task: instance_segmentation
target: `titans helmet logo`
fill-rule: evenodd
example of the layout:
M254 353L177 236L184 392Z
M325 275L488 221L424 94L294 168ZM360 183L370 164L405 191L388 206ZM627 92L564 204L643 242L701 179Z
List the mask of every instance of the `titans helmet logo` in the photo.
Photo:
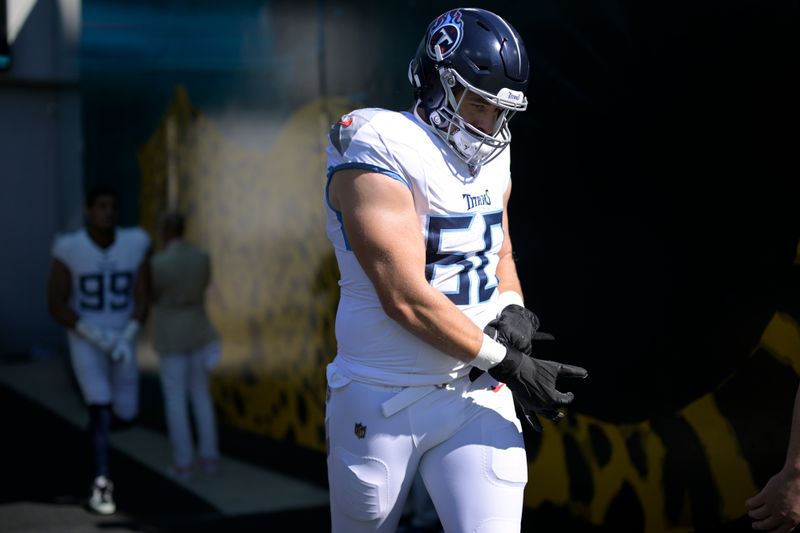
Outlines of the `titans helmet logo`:
M460 10L452 10L437 18L431 25L428 33L427 50L428 56L433 60L438 60L436 50L438 49L441 54L442 59L446 58L452 54L459 46L463 37L463 24Z

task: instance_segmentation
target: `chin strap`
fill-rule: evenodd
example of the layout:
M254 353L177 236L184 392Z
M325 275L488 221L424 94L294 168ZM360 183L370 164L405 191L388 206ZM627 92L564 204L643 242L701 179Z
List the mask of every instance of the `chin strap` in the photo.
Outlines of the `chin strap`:
M451 137L459 150L471 161L474 157L478 160L482 160L490 155L494 149L483 141L462 129L458 129Z

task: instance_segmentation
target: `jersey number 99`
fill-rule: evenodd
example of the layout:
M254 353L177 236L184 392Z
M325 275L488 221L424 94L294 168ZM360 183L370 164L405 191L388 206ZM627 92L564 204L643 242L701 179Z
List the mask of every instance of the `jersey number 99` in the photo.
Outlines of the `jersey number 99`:
M102 311L106 310L115 311L126 309L129 305L131 297L133 281L133 272L113 272L105 274L103 273L87 274L79 276L79 306L81 310L92 311Z

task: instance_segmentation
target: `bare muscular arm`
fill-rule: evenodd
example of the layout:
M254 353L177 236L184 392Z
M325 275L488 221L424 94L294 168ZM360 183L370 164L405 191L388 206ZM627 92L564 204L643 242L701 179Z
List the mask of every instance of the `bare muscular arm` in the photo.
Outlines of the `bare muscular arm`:
M73 330L78 320L78 316L69 306L69 300L71 293L71 277L69 269L59 259L52 258L48 278L48 306L50 315L60 324Z
M503 226L505 234L502 246L498 253L499 257L499 262L497 268L497 275L499 279L498 291L501 293L509 291L513 291L522 296L522 289L518 276L513 256L513 248L509 230L508 209L508 204L511 192L511 184L510 182L503 199L504 203Z
M358 169L348 169L337 172L331 180L329 198L333 207L342 212L343 222L349 241L360 264L375 287L383 308L387 315L414 334L440 350L462 361L471 362L480 350L483 340L483 332L444 295L430 285L425 277L425 248L411 193L405 185L384 175Z

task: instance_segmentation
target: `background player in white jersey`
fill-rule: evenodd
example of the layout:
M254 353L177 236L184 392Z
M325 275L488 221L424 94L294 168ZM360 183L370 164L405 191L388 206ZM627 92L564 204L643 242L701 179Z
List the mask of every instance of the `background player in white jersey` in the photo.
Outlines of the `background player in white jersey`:
M334 247L341 274L341 298L336 319L337 356L327 369L329 395L326 410L332 525L335 532L395 531L414 474L419 469L446 532L506 533L519 531L528 464L513 401L517 401L528 419L535 422L537 413L556 419L560 408L570 403L573 395L555 390L558 376L585 377L585 369L531 358L531 342L539 325L532 313L522 307L522 292L512 257L507 208L511 188L508 121L515 112L525 110L529 63L520 35L502 18L482 9L456 9L443 14L431 23L408 70L417 100L411 112L397 113L380 109L361 109L344 116L331 130L328 152L327 233Z
M86 197L86 228L59 237L55 240L49 276L48 297L50 314L67 329L72 366L89 413L89 433L93 460L94 480L88 506L100 514L111 514L116 510L108 468L109 439L112 423L124 426L132 422L138 412L138 368L135 356L135 338L147 311L149 237L141 228L117 228L117 196L111 189L97 187Z

